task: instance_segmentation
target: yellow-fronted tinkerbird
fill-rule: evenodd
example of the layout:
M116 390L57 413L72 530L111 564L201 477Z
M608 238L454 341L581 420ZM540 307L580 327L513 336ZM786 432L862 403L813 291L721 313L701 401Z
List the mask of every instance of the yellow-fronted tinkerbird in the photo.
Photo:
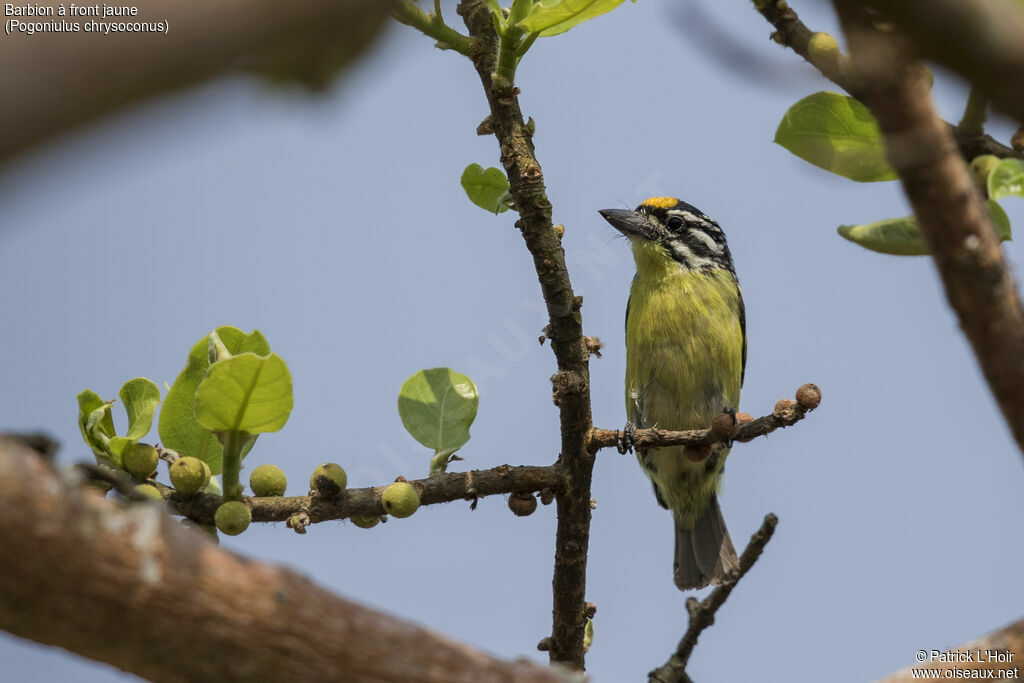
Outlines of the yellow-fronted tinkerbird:
M686 202L671 197L652 197L633 210L601 209L601 215L630 240L636 266L626 313L626 378L627 433L635 427L683 430L708 428L717 414L736 412L746 363L745 311L740 288L723 230L714 220ZM729 446L720 443L702 453L680 447L636 450L639 463L652 482L658 504L672 511L675 523L675 584L681 591L724 582L738 567L738 559L716 499Z

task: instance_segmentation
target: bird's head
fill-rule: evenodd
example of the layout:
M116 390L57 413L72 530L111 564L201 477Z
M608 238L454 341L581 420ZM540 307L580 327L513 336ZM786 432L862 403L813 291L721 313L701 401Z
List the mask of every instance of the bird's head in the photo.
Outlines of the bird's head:
M708 270L722 268L736 274L724 233L715 221L691 205L673 197L652 197L641 203L635 210L619 209L607 209L598 211L609 223L630 240L639 270L646 266L660 264L664 266L675 264L689 270Z

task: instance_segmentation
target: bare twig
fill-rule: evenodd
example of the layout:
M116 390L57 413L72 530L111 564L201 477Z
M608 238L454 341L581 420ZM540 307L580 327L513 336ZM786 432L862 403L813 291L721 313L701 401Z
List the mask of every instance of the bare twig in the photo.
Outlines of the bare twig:
M817 59L810 53L809 44L813 31L800 20L794 9L787 4L770 1L754 2L758 11L776 30L775 34L782 45L788 47L805 59L827 78L856 98L863 99L863 93L852 72L848 69L840 68L839 63L825 59ZM967 161L983 154L992 154L1002 158L1012 157L1024 159L1024 154L1000 143L990 136L972 129L960 130L948 123L961 154Z
M551 222L551 205L546 193L541 167L534 153L533 128L524 120L518 100L518 91L507 78L508 60L500 84L492 77L498 66L499 43L487 0L465 0L458 8L475 43L471 52L490 107L490 126L498 141L515 208L521 217L517 224L533 259L550 321L548 333L559 370L552 378L554 399L559 408L561 443L559 461L565 473L565 486L556 498L558 515L553 590L553 623L550 658L582 670L584 661L585 597L587 553L589 544L591 481L594 458L586 446L586 436L591 427L589 351L582 335L581 298L573 294L560 239Z
M203 539L205 535L182 527L152 505L120 505L70 483L33 451L12 440L0 439L0 535L4 540L4 552L0 554L0 629L33 641L57 646L155 681L224 681L345 680L435 683L491 681L553 683L567 680L557 672L524 661L506 662L417 626L338 597L291 570L243 558Z
M951 306L956 313L993 394L1021 450L1024 451L1024 308L982 201L953 142L948 126L935 113L921 64L914 59L901 35L893 32L880 33L867 22L857 2L835 2L852 51L855 68L863 75L865 100L885 134L888 159L896 169L941 278Z
M663 666L651 671L648 675L650 683L678 683L689 680L685 671L690 656L702 631L713 624L715 613L724 603L735 586L757 561L774 532L778 519L774 514L767 514L759 530L754 534L741 556L739 569L733 578L715 588L702 602L694 598L689 598L686 605L689 616L688 628L678 645L676 651Z

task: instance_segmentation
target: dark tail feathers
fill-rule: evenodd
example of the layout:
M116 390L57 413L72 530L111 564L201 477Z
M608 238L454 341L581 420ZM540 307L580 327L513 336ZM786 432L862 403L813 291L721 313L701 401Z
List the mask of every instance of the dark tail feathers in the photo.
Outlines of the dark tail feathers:
M722 584L739 566L739 561L725 524L716 496L713 495L704 513L692 530L683 529L676 519L674 581L679 590L686 590L702 588L710 584Z

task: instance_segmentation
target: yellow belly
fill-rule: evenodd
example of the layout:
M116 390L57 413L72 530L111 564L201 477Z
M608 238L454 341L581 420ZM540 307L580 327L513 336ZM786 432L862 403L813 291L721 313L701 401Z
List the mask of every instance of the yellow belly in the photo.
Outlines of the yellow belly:
M627 319L626 402L628 419L637 426L678 430L708 428L713 418L726 409L738 409L742 369L743 337L739 320L739 290L732 274L725 270L691 271L678 267L671 267L637 276L632 285ZM702 462L694 463L684 457L682 448L666 448L637 453L642 467L655 484L659 497L689 529L718 487L727 450L721 449Z

